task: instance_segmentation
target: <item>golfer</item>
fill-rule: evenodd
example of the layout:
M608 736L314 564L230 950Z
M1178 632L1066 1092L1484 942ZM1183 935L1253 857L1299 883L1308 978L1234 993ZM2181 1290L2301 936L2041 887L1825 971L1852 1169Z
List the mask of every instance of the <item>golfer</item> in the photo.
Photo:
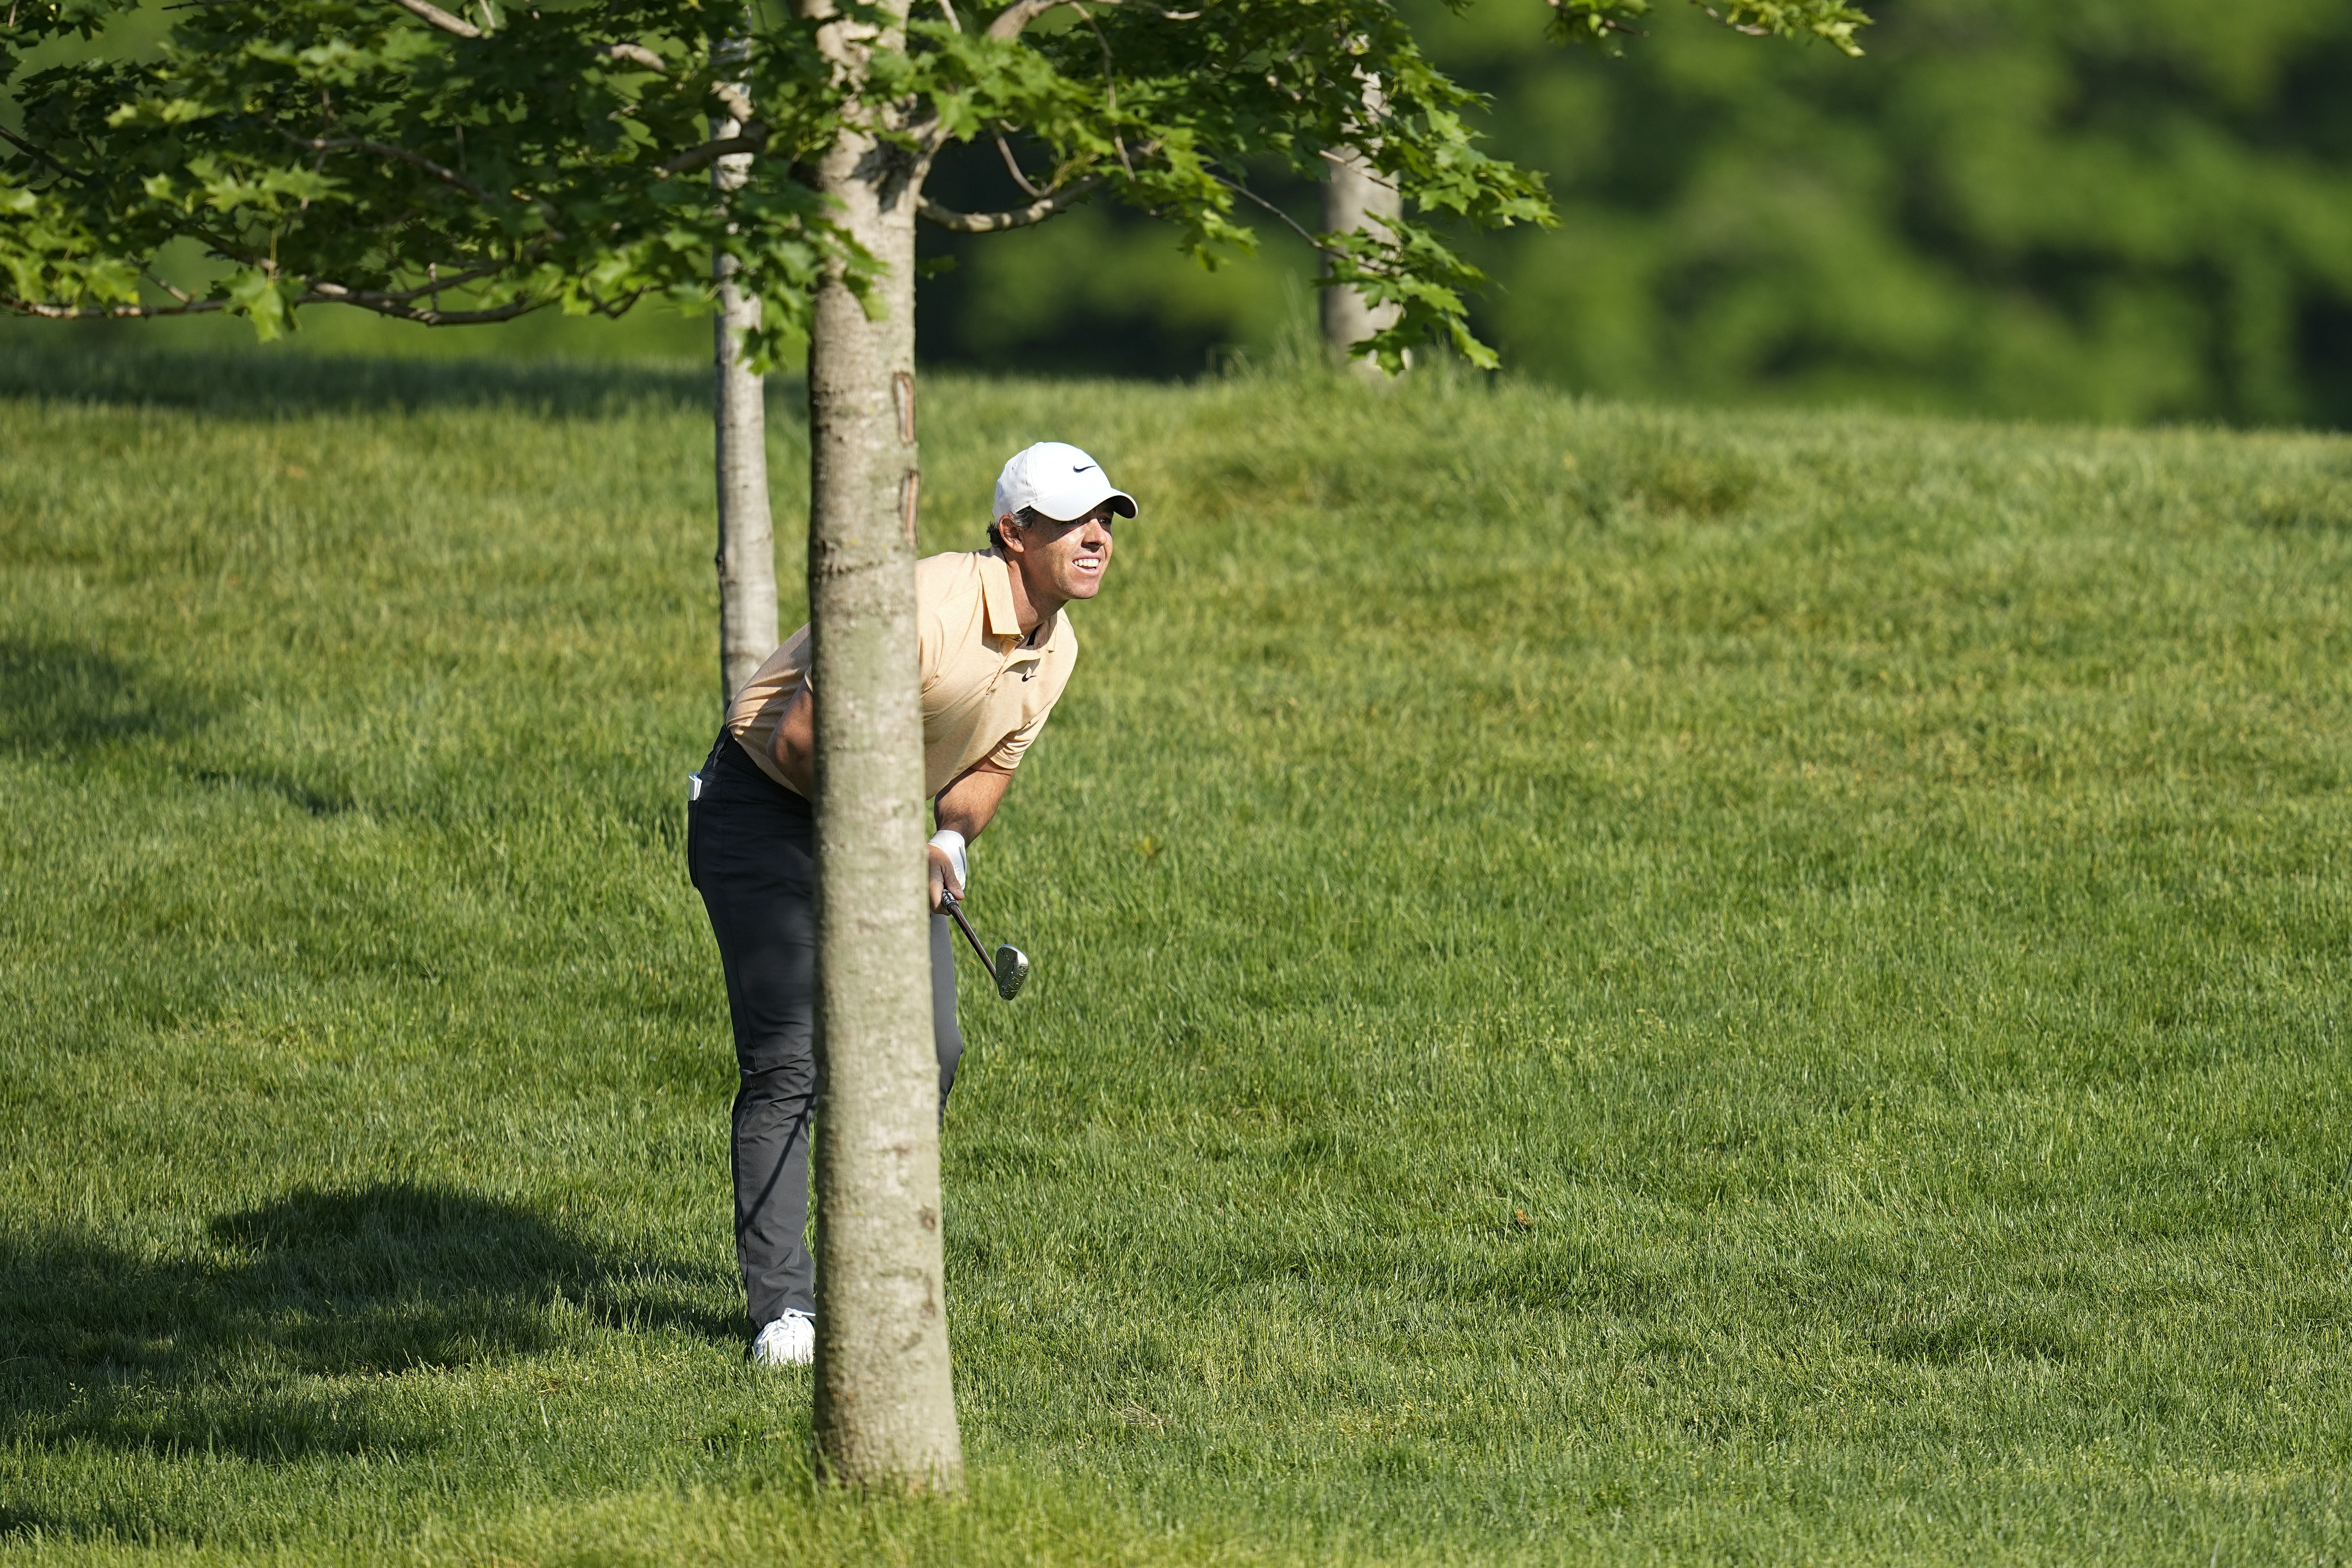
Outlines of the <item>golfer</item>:
M740 1077L731 1119L735 1236L754 1337L750 1359L763 1366L804 1365L814 1360L814 1262L803 1240L808 1197L808 1147L816 1082L813 1024L814 986L814 719L809 628L803 626L772 656L733 701L689 805L688 868L709 916L722 962ZM930 556L916 565L925 773L939 830L929 842L930 975L942 1117L963 1045L957 1022L950 926L940 909L942 885L961 896L970 844L983 832L1068 679L1079 647L1063 606L1097 594L1113 552L1113 521L1138 510L1083 450L1047 441L1014 455L998 479L987 550Z

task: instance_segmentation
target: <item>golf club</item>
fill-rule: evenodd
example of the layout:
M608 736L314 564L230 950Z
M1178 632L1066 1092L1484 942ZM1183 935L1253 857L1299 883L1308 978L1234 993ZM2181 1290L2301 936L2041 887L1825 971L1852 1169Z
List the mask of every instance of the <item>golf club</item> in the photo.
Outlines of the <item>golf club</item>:
M999 945L992 963L974 930L962 911L960 900L953 892L941 888L941 906L954 920L994 983L1001 997L1009 1002L1020 992L1029 973L1031 961L1020 950L1010 945Z

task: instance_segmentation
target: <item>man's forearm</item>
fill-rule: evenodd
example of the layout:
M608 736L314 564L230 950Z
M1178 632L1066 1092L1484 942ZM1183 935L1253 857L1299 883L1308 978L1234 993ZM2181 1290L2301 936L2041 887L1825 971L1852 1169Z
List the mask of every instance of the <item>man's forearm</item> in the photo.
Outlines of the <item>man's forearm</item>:
M814 705L809 689L804 685L795 695L779 721L771 748L772 755L788 782L806 799L814 802L815 792L814 779Z
M966 871L964 847L985 829L1004 793L1011 775L982 763L956 779L934 799L934 811L939 832L931 840L927 851L930 871L930 902L933 909L939 908L942 885L954 888L961 894Z
M939 830L958 832L967 842L976 839L985 828L992 814L984 814L966 808L950 807L944 795L935 807L935 823Z
M940 830L957 832L968 841L976 839L992 820L1010 784L1011 773L989 767L984 763L972 768L951 783L934 802L937 826Z

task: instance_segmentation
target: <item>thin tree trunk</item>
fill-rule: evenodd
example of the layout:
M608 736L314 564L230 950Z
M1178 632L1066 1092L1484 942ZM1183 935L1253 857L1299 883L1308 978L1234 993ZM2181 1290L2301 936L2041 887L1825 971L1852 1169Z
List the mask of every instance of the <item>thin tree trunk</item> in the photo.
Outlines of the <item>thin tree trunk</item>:
M1325 154L1328 175L1322 193L1322 223L1325 232L1351 232L1373 224L1383 227L1402 210L1396 187L1381 181L1360 152L1349 149ZM1355 288L1333 287L1321 291L1321 320L1326 345L1335 360L1374 381L1385 378L1376 362L1368 357L1350 358L1351 346L1393 324L1400 313L1394 305L1371 306Z
M1326 233L1349 233L1371 226L1376 232L1389 230L1402 210L1398 187L1382 180L1361 151L1360 145L1326 152L1327 178L1322 196L1322 227ZM1321 313L1326 347L1335 361L1376 382L1385 378L1376 360L1350 355L1353 345L1394 324L1401 311L1393 305L1371 306L1356 289L1333 287L1322 290ZM1377 80L1366 79L1362 85L1363 128L1374 129L1385 114L1385 97Z
M946 1333L937 1103L923 852L921 723L913 571L918 474L914 396L913 226L921 168L915 156L853 126L815 163L818 186L839 204L836 216L881 264L875 320L835 274L814 295L808 381L812 471L809 554L816 713L819 1051L816 1447L826 1473L846 1484L917 1490L959 1489L962 1468ZM859 38L854 24L835 19L820 36L842 68L861 74L866 48L898 47L890 34ZM908 0L884 0L903 19Z
M730 701L778 645L778 605L765 445L763 381L741 363L742 336L760 322L760 301L734 286L735 258L722 255L716 265L719 307L715 321L715 415L719 534L715 559L719 588L723 701ZM712 177L721 195L740 188L748 175L748 154L719 159ZM732 120L722 121L715 135L732 136L740 129Z

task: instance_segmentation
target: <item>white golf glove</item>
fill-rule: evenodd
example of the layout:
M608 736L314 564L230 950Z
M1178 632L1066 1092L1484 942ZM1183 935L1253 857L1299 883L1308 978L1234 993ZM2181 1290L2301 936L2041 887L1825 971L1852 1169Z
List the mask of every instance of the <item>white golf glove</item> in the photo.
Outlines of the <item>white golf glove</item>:
M928 841L929 847L938 848L945 854L953 871L959 898L969 883L967 842L963 836L952 830L940 830Z

